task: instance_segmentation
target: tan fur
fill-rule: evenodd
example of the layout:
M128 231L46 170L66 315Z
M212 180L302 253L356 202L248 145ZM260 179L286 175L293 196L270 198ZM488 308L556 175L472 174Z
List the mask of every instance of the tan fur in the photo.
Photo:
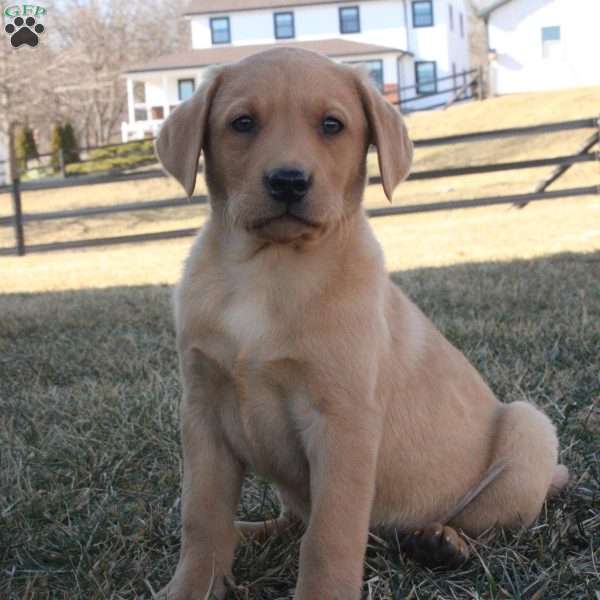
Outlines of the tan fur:
M305 522L296 600L359 599L368 526L386 525L409 531L452 513L465 497L472 501L450 521L473 535L495 524L514 526L533 522L550 488L555 493L566 481L566 472L557 467L558 444L554 428L541 412L526 403L501 404L462 354L447 341L413 303L389 281L381 250L361 207L368 144L376 143L384 187L388 197L408 172L413 151L401 117L357 71L304 51L278 48L215 71L201 89L166 121L156 146L162 163L192 194L198 155L203 148L213 213L194 244L175 297L178 344L184 390L181 413L184 459L182 552L179 566L165 593L174 600L203 599L209 591L222 599L238 536L234 522L244 471L251 469L275 482L287 514ZM282 165L302 168L313 175L313 186L299 210L304 221L278 216L280 208L263 188L263 173ZM231 121L245 113L256 117L259 127L252 135L233 131ZM335 137L324 136L319 124L329 114L344 122L346 128ZM267 530L287 524L287 518L267 524ZM256 528L241 524L242 536Z

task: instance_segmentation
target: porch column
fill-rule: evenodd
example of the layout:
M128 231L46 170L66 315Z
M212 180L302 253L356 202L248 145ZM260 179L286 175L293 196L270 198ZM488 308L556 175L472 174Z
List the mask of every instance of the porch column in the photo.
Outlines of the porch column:
M166 75L162 75L161 79L161 83L163 91L163 106L164 118L167 118L169 115L169 99L168 80Z
M127 78L127 94L128 116L128 120L131 125L135 122L134 97L133 82L130 78Z

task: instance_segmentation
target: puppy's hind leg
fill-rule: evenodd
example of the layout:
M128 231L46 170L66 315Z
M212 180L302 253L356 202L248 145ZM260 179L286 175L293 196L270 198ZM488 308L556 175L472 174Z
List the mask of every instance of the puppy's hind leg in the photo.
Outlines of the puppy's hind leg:
M441 523L432 523L426 527L406 536L401 543L400 547L402 552L414 561L431 568L441 567L448 569L459 568L469 557L470 553L467 543L456 530Z
M401 549L403 553L413 560L431 568L440 567L451 569L459 567L468 559L470 554L469 549L463 537L453 528L444 524L450 521L459 514L495 480L506 467L506 463L496 463L491 466L477 486L468 491L450 513L441 518L439 522L435 522L406 536L401 543Z
M468 546L453 527L461 529L472 535L476 535L489 528L496 526L510 527L528 525L533 522L541 510L544 500L559 493L569 481L568 468L557 463L558 443L553 425L545 415L530 404L517 402L499 407L491 466L478 484L467 492L451 513L442 518L441 522L432 524L407 536L400 547L410 557L426 566L453 568L460 566L469 556Z
M462 529L471 535L476 535L493 526L508 527L528 526L536 519L546 498L559 492L568 480L568 470L562 465L558 465L558 441L554 427L546 415L532 405L524 402L515 402L499 407L493 444L492 463L507 465L492 483L455 517L450 519L450 524Z

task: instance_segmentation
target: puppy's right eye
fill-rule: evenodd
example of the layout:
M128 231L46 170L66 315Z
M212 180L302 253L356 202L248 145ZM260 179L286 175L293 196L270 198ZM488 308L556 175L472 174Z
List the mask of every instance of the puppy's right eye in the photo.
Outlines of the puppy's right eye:
M340 133L344 129L344 125L340 120L330 116L328 116L323 120L321 125L323 133L330 136L336 135Z
M256 127L256 123L255 119L248 115L244 115L235 119L231 124L232 128L236 131L242 133L246 133L252 131Z

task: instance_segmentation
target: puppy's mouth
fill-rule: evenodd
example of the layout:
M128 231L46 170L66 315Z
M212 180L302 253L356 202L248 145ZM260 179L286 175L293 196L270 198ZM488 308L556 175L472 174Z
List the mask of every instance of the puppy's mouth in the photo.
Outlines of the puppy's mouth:
M278 214L263 218L257 219L248 224L247 229L258 238L269 243L287 244L302 241L308 242L317 238L323 233L324 228L323 224L287 209Z
M289 210L287 210L277 215L259 219L252 222L250 229L257 231L265 228L272 224L279 223L285 224L286 223L295 223L314 229L321 227L321 224L317 222L295 213Z

